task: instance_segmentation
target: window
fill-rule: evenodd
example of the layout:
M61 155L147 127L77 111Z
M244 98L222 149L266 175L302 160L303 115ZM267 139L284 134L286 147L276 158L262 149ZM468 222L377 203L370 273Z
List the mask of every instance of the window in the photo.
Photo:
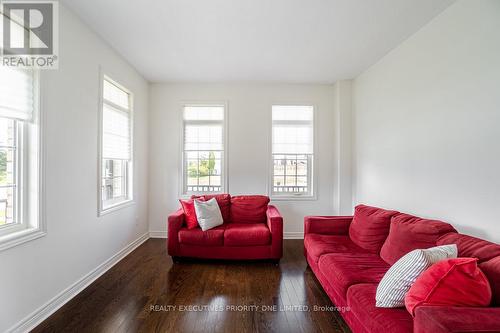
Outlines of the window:
M312 106L290 106L276 105L272 107L272 186L271 195L276 198L283 197L313 197L313 182L314 140L314 110Z
M219 193L225 191L225 155L224 151L225 123L225 109L224 105L186 105L183 110L183 169L183 194L210 193Z
M20 169L18 159L18 124L17 120L4 117L0 118L0 226L15 224L18 220L17 216L18 200L18 185L19 183L18 176Z
M101 152L100 193L100 211L101 213L118 207L132 200L132 125L131 94L125 89L105 76L103 80L102 103L101 136Z
M43 226L39 218L39 116L37 112L36 96L38 96L37 76L33 70L13 68L0 65L0 249L4 249L41 236L45 234Z

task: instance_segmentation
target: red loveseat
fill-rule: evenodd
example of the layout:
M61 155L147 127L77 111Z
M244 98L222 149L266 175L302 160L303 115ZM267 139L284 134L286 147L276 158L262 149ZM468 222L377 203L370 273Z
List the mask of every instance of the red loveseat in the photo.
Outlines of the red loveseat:
M180 209L168 217L168 254L173 257L183 257L236 260L245 259L271 259L277 261L282 257L283 245L283 220L277 208L269 204L270 199L266 196L251 195L231 196L227 194L201 196L207 200L215 197L220 207L224 224L204 232L199 228L187 229L184 220L184 211Z
M354 216L309 216L304 218L304 251L309 266L332 301L337 307L346 309L341 314L354 333L380 332L387 333L413 332L417 333L466 332L500 332L500 245L459 233L450 225L441 221L429 220L401 213L362 205L356 207ZM414 319L405 308L375 308L375 297L377 285L391 265L407 252L419 248L426 248L447 244L457 244L459 257L478 257L478 264L489 280L492 289L493 297L491 306L486 308L468 307L422 306L417 308Z

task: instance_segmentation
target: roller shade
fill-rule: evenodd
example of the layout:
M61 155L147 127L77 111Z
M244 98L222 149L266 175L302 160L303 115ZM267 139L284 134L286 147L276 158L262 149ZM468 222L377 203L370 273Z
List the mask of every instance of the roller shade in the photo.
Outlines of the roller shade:
M103 89L103 95L105 100L114 104L120 107L128 110L130 107L130 101L129 94L123 90L113 83L105 79Z
M184 151L206 151L223 150L223 124L208 124L204 125L200 124L192 125L186 123L184 136L185 140L184 145Z
M12 68L5 66L0 66L0 117L4 117L14 119L25 121L32 121L34 110L34 75L32 70Z
M224 106L184 106L184 120L189 121L224 121Z
M273 106L272 111L272 150L273 154L313 154L314 150L313 129L313 106Z
M102 143L103 147L103 159L126 160L131 160L131 114L129 109L129 94L109 82L105 80L104 83L103 121L102 127L103 133Z
M220 151L224 149L223 135L224 127L224 106L213 105L211 106L184 106L184 151Z

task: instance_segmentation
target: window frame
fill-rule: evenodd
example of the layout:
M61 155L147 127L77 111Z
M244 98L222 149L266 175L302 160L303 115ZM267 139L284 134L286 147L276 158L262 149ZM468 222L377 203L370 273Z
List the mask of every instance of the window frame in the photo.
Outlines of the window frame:
M33 117L31 121L14 120L16 125L16 157L18 166L16 172L16 217L17 221L11 224L7 224L0 227L0 251L2 251L47 235L45 212L45 172L44 125L45 121L43 112L41 110L41 76L39 70L33 69Z
M317 120L318 108L314 103L304 102L293 103L287 102L277 102L271 104L269 116L269 152L268 156L270 156L267 189L268 195L272 201L314 201L318 199L317 186L318 183L317 178L318 172L317 159ZM272 109L276 106L312 107L313 113L312 127L313 133L313 154L301 154L293 153L289 154L273 153L273 120ZM300 194L300 192L296 194L278 194L273 191L274 183L274 155L311 155L309 160L312 165L308 165L308 172L312 172L308 176L308 187L311 188L310 193L306 194Z
M225 101L185 101L180 107L180 122L181 126L180 137L180 160L181 166L179 169L179 197L186 199L191 197L193 195L210 195L228 193L228 156L227 152L228 148L228 103ZM186 164L185 153L185 126L186 122L184 118L184 111L185 107L223 107L224 110L223 114L224 118L222 122L223 128L223 133L222 137L223 143L222 159L221 186L221 191L214 192L194 191L187 191L187 173L185 169Z
M129 164L131 163L123 160L103 159L103 161L110 162L112 163L112 167L114 170L114 163L117 161L122 164L122 176L112 176L111 179L112 183L115 178L121 178L121 182L124 189L125 189L125 193L118 197L107 200L111 202L108 207L103 210L111 208L124 202L128 200L129 192L128 188L129 186L128 181L129 183ZM105 169L107 169L103 166L100 166ZM106 177L102 177L101 180ZM102 188L101 186L101 190L103 190Z
M134 179L134 108L134 96L133 92L112 78L101 69L99 70L99 104L98 108L99 112L98 121L98 159L97 164L98 174L97 185L98 217L117 211L135 204L134 195L134 189L133 185ZM105 159L103 157L103 129L104 105L105 103L119 110L128 112L130 121L130 159L126 168L126 191L127 189L126 199L117 202L105 207L102 194L103 192L103 163ZM107 81L111 83L128 94L129 98L129 110L126 110L122 107L110 101L105 101L104 96L104 81Z

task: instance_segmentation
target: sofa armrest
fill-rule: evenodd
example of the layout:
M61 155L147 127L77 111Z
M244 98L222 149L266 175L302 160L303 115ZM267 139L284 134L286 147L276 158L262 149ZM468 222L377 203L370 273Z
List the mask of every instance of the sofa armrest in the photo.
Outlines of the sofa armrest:
M437 306L420 306L415 310L414 327L414 333L424 333L431 332L435 333L462 332L500 332L500 308L457 307Z
M304 235L311 233L323 234L338 235L347 235L353 218L352 216L305 216L304 219Z
M283 252L283 219L280 213L276 207L272 205L269 205L266 213L267 219L267 225L271 233L272 251L272 257L276 259L281 259Z
M172 256L176 256L178 251L179 246L178 237L178 233L182 226L184 222L184 213L181 208L174 213L168 216L168 223L167 227L168 231L168 241L167 239L168 247L168 254Z

